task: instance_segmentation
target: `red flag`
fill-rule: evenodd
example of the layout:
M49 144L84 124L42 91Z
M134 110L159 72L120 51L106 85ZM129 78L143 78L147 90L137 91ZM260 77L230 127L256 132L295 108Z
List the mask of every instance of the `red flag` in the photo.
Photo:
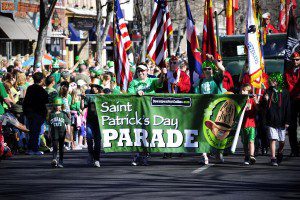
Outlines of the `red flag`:
M213 14L212 0L205 0L204 15L203 35L202 46L202 61L205 61L206 59L206 55L207 53L213 55L216 59L217 55L217 51L216 38L214 31Z
M149 42L147 50L148 57L158 66L162 67L165 66L165 62L164 62L168 55L168 38L172 33L173 32L170 15L168 6L166 0L155 0L154 5L154 10L151 21L150 29Z
M234 12L238 10L239 9L238 6L238 0L229 0L227 1L226 14L226 31L227 35L233 35L234 33L235 27L235 23Z
M289 15L291 9L295 10L297 6L297 4L296 0L280 0L280 6L279 21L279 25L278 25L280 33L281 32L285 32L287 31Z

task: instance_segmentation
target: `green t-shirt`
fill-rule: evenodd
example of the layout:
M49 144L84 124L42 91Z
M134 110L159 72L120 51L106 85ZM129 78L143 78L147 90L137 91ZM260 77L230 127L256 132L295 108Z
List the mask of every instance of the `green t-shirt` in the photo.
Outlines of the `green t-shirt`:
M8 97L8 95L2 82L0 82L0 115L4 114L5 112L4 107L3 109L3 105L4 99Z
M51 130L51 134L54 140L56 140L64 136L66 132L66 125L70 124L70 120L65 112L55 113L54 111L52 114L51 112L49 119Z
M79 101L77 101L73 104L71 104L70 109L73 111L77 111L78 113L78 115L81 108L81 102Z
M50 75L53 76L55 80L56 85L58 83L59 83L61 76L62 75L58 72L55 72Z
M128 89L128 93L131 94L135 94L139 91L143 91L146 94L155 94L155 90L158 88L162 88L163 87L163 83L159 84L158 81L160 79L156 78L148 78L144 81L143 81L139 79L135 79L131 81Z
M221 81L219 85L218 86L214 78L206 79L205 77L203 80L199 82L199 84L195 89L195 93L206 94L223 94L227 90L223 88L222 83Z

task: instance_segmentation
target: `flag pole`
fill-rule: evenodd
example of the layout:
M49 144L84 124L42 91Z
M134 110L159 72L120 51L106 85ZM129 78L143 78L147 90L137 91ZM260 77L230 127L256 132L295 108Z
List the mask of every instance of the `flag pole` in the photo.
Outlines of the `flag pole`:
M216 33L217 47L218 53L221 54L220 44L219 37L219 26L218 19L218 15L217 11L214 11L215 18L216 28Z

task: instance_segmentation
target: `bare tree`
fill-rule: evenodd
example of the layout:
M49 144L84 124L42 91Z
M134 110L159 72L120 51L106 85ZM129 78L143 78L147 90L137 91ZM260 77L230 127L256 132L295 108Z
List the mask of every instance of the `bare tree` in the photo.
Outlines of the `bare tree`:
M37 64L42 62L42 60L44 49L43 49L45 38L46 38L48 25L54 11L57 0L47 1L49 0L40 0L40 25L38 35L37 45L35 50L34 57L34 67L37 67Z
M112 0L106 1L108 2L104 5L101 4L101 0L96 0L97 17L96 20L96 45L97 43L96 50L97 54L95 59L101 66L102 64L102 53L103 47L105 43L111 21L113 17L114 4ZM107 14L105 20L103 19L102 12L103 7L107 6ZM101 31L102 25L105 23L103 31ZM101 34L102 32L102 36Z
M140 57L140 61L143 62L145 61L146 56L147 42L148 44L147 38L149 34L150 30L150 25L152 13L153 3L153 1L141 0L136 0L135 5L135 11L139 25L139 31L141 35L141 42Z

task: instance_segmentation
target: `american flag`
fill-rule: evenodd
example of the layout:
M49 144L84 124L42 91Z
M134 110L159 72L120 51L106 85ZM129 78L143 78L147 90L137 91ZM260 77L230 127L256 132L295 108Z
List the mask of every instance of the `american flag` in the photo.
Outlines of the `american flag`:
M168 37L172 34L173 30L168 6L166 0L155 0L154 3L154 10L151 21L150 29L149 42L147 50L148 57L158 66L162 67L166 65L164 62L168 55Z
M119 0L115 0L116 25L116 60L117 78L117 82L121 87L122 90L125 91L127 90L128 84L132 79L132 76L130 72L130 64L128 59L127 50L132 46L131 42L127 28L126 24L120 5Z

